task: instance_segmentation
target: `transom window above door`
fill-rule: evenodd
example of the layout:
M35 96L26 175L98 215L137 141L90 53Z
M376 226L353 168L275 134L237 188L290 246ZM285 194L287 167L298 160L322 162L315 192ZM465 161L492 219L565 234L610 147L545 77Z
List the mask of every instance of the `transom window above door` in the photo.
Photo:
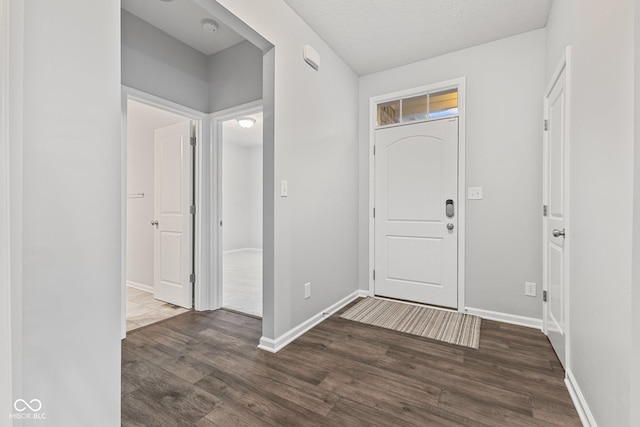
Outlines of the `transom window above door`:
M377 120L376 127L381 127L417 121L423 121L445 117L458 115L458 89L454 88L410 97L381 103L377 105Z

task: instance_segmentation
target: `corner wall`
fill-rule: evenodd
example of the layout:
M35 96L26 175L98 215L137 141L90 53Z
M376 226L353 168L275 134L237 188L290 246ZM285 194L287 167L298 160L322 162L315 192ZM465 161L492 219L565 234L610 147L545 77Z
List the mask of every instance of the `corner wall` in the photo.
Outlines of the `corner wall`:
M483 200L466 200L466 307L541 319L542 261L541 231L542 227L542 97L543 90L545 33L542 29L366 76L360 77L359 234L359 288L368 291L372 268L369 264L369 99L375 96L466 76L466 186L483 186ZM524 281L536 282L538 286L538 298L524 296Z
M214 112L251 102L262 98L262 51L246 40L231 47L212 55L208 59L209 85L209 111Z
M266 302L263 318L263 336L274 340L357 290L357 163L357 96L358 90L357 75L281 0L267 0L259 2L248 0L198 1L213 10L218 2L275 46L264 58L267 71L274 61L275 82L274 93L266 86L264 101L265 132L264 149L266 174L271 170L270 161L274 162L274 180L266 179L265 198L275 193L273 200L265 200L265 221L270 221L270 208L274 205L274 272L270 266L271 254L267 247L273 236L265 222L265 241L264 298ZM321 59L320 71L314 71L302 59L302 50L305 43L311 44L319 52ZM289 196L285 198L279 196L280 180L288 180ZM307 281L312 283L312 298L304 300L304 285ZM273 154L268 135L272 130L274 139ZM273 111L269 104L274 98ZM269 306L273 300L273 314Z
M606 3L598 0L564 0L554 2L548 22L547 33L546 75L548 80L566 46L572 45L571 106L570 116L571 168L570 186L571 220L568 236L573 240L570 263L570 348L568 366L595 422L600 426L630 426L631 366L637 364L637 358L632 361L632 341L637 343L638 337L632 335L632 223L634 187L634 168L634 132L634 12L632 0L614 0ZM606 99L608 107L596 101Z

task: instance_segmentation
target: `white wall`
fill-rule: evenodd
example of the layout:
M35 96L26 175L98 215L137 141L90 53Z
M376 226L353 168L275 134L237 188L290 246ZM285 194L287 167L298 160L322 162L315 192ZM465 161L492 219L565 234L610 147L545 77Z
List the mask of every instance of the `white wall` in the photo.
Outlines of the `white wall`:
M223 251L248 248L250 239L249 223L250 213L250 197L249 152L247 148L236 145L223 139L222 181L223 185Z
M466 306L541 319L541 149L542 131L541 127L545 36L544 29L527 33L360 78L360 213L359 217L360 289L368 289L372 267L369 263L369 186L369 101L370 97L466 76L466 186L483 186L483 200L467 200L466 208ZM538 283L538 298L526 297L524 292L525 280Z
M357 289L357 94L357 76L284 2L277 0L257 2L249 0L220 0L219 3L237 16L275 46L264 58L266 80L275 72L275 87L263 86L265 107L265 174L269 172L274 161L274 181L266 180L265 198L279 189L280 180L289 180L289 197L265 200L265 221L270 221L273 208L273 230L265 229L265 248L263 337L274 339ZM302 60L302 47L307 42L319 51L322 64L319 72L314 71ZM304 282L312 282L312 298L304 300ZM271 255L266 248L274 239L274 269L269 265ZM214 0L197 2L212 11L218 7ZM272 132L274 144L267 137Z
M258 100L262 98L262 51L246 40L229 48L210 56L208 60L209 80L210 84L209 111L213 112Z
M249 240L248 247L262 249L263 244L262 240L263 228L263 196L262 192L263 182L263 150L261 146L249 149L249 180L250 186L249 190L250 198L250 212L251 212L249 224Z
M553 2L547 29L546 75L548 80L566 45L572 45L573 66L570 123L571 143L571 225L568 232L571 239L570 342L569 366L599 426L617 426L630 425L630 393L631 341L638 340L638 334L631 336L632 211L634 172L634 90L634 39L634 13L632 0L618 0L606 3L598 0L566 0ZM608 107L593 101L608 99Z
M225 142L223 156L223 206L224 238L223 247L225 251L249 248L262 249L262 175L258 173L262 168L262 147L248 148Z
M127 239L126 280L130 282L152 288L154 284L154 228L150 223L154 218L154 154L155 150L154 141L154 131L159 128L186 121L186 118L134 101L128 101L127 110L127 193L144 193L144 198L127 198Z
M0 229L0 410L8 414L12 412L13 378L12 366L14 333L12 329L12 318L19 309L13 306L13 297L11 275L11 254L10 187L10 172L11 168L10 149L10 132L9 123L13 114L10 110L10 84L14 83L13 70L10 71L10 42L15 43L9 30L15 31L9 17L10 12L9 1L0 0L0 166ZM20 367L15 366L16 374Z
M126 11L122 10L122 84L202 112L209 112L209 84L208 57L191 47L181 42Z
M14 99L24 118L23 139L15 141L15 148L23 150L21 215L23 236L19 257L12 257L12 269L22 270L22 393L14 398L40 399L47 416L46 422L35 420L23 425L88 426L111 426L120 424L120 207L120 44L119 35L120 11L118 2L89 2L78 0L34 1L24 2L24 22L23 104ZM21 184L12 180L12 187Z

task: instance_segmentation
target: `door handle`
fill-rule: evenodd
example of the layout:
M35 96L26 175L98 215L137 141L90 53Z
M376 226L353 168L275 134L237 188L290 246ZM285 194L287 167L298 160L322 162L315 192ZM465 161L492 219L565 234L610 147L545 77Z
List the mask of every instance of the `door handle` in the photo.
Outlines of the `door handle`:
M153 224L156 228L157 229L159 224L158 220L152 220L151 223L152 226Z
M552 232L552 234L554 237L558 237L562 236L564 239L565 235L565 229L560 230L556 229L555 228Z
M452 223L448 223L446 227L447 227L448 231L449 229L450 231L454 229L454 224Z

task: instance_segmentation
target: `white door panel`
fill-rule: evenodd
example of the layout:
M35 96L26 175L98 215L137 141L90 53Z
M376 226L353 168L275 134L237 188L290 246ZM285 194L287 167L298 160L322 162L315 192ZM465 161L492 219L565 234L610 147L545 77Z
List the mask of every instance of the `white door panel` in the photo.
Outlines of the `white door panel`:
M565 236L554 236L554 230L565 232L566 210L566 195L568 176L566 165L568 152L567 148L566 91L566 74L563 70L545 101L547 121L545 170L546 168L545 189L547 212L544 228L545 232L543 244L545 248L544 269L544 288L547 293L547 300L544 312L545 331L561 363L565 366L566 362L566 328L567 278L565 242Z
M391 297L449 307L457 308L457 214L450 218L445 215L446 200L452 200L457 210L458 119L447 119L376 130L375 183L375 205L376 209L375 228L375 295ZM446 224L450 224L454 227L450 231Z
M155 219L157 223L154 238L154 290L155 298L177 305L188 308L192 306L192 289L190 278L192 264L191 207L191 163L190 124L189 121L155 130L155 182L154 203Z

